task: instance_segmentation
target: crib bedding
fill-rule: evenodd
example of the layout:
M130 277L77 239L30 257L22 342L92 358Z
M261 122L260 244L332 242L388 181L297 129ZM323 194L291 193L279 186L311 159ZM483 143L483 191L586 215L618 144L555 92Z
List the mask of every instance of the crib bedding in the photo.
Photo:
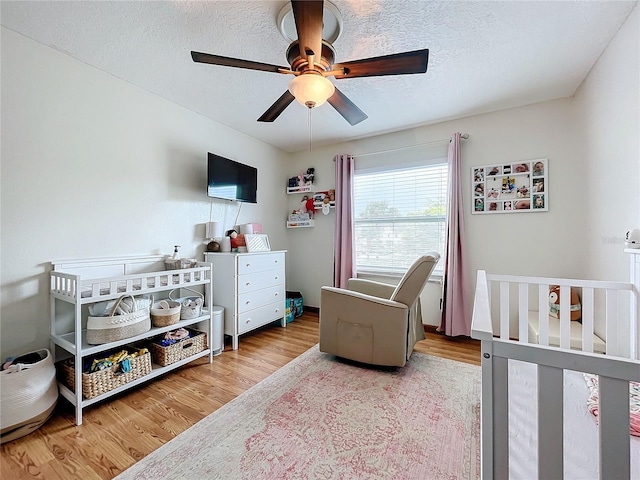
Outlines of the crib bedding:
M510 463L509 467L510 479L529 480L538 476L537 456L537 367L533 364L509 360L509 445ZM564 371L564 480L579 480L598 479L598 431L595 419L588 409L587 404L590 392L582 372ZM640 479L640 437L630 435L631 459L631 479Z

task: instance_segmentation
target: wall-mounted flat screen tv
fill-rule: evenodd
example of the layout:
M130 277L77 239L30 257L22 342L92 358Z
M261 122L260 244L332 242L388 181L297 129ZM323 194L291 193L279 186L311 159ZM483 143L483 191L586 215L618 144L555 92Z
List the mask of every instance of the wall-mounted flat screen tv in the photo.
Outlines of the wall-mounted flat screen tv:
M207 195L210 197L252 203L257 203L257 169L253 167L234 161L212 153L208 153L208 182Z

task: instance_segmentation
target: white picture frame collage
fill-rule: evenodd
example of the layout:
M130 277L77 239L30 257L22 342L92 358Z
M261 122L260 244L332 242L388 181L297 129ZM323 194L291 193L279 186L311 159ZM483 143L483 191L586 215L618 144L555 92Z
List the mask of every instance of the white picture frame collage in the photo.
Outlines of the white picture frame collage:
M482 166L471 167L471 184L472 214L514 213L521 212L539 212L548 211L548 158L538 159Z

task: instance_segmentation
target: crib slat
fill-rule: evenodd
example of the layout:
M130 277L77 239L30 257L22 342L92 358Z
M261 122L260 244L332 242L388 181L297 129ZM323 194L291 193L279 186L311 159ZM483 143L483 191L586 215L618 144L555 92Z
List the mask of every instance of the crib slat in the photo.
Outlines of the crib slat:
M538 478L542 479L563 478L563 369L538 365Z
M529 342L528 335L528 284L520 283L519 286L519 334L518 338L520 342Z
M630 358L635 359L640 359L640 301L639 294L640 292L633 291L630 300ZM636 286L640 286L640 255L634 255L630 255L630 272L631 282ZM634 257L638 257L637 261Z
M549 345L549 318L548 314L549 308L549 286L541 284L539 286L538 304L539 318L539 344L547 346Z
M619 346L617 323L617 291L606 289L606 296L605 320L606 326L606 354L617 356L621 354Z
M507 340L509 339L509 282L500 282L500 338Z
M570 293L571 291L569 286L560 286L560 348L570 349L570 313L571 297Z
M629 385L628 381L599 376L599 414L600 460L600 479L630 478L629 405ZM609 453L603 456L604 451ZM606 445L606 449L601 446ZM607 341L607 345L611 342Z
M593 288L582 287L582 350L586 352L593 353L594 314L594 292Z
M509 477L509 428L508 417L509 413L508 406L508 359L493 355L493 374L492 378L493 394L493 454L494 474L493 478L500 479Z

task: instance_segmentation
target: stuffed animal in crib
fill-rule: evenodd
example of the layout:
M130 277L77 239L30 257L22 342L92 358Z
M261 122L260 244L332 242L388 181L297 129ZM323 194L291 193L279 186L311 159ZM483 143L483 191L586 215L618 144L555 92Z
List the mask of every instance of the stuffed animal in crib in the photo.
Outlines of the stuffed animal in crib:
M556 285L551 285L549 288L549 315L555 318L560 318L560 286ZM579 321L581 318L581 306L580 299L575 288L571 288L570 301L570 317L571 321Z

